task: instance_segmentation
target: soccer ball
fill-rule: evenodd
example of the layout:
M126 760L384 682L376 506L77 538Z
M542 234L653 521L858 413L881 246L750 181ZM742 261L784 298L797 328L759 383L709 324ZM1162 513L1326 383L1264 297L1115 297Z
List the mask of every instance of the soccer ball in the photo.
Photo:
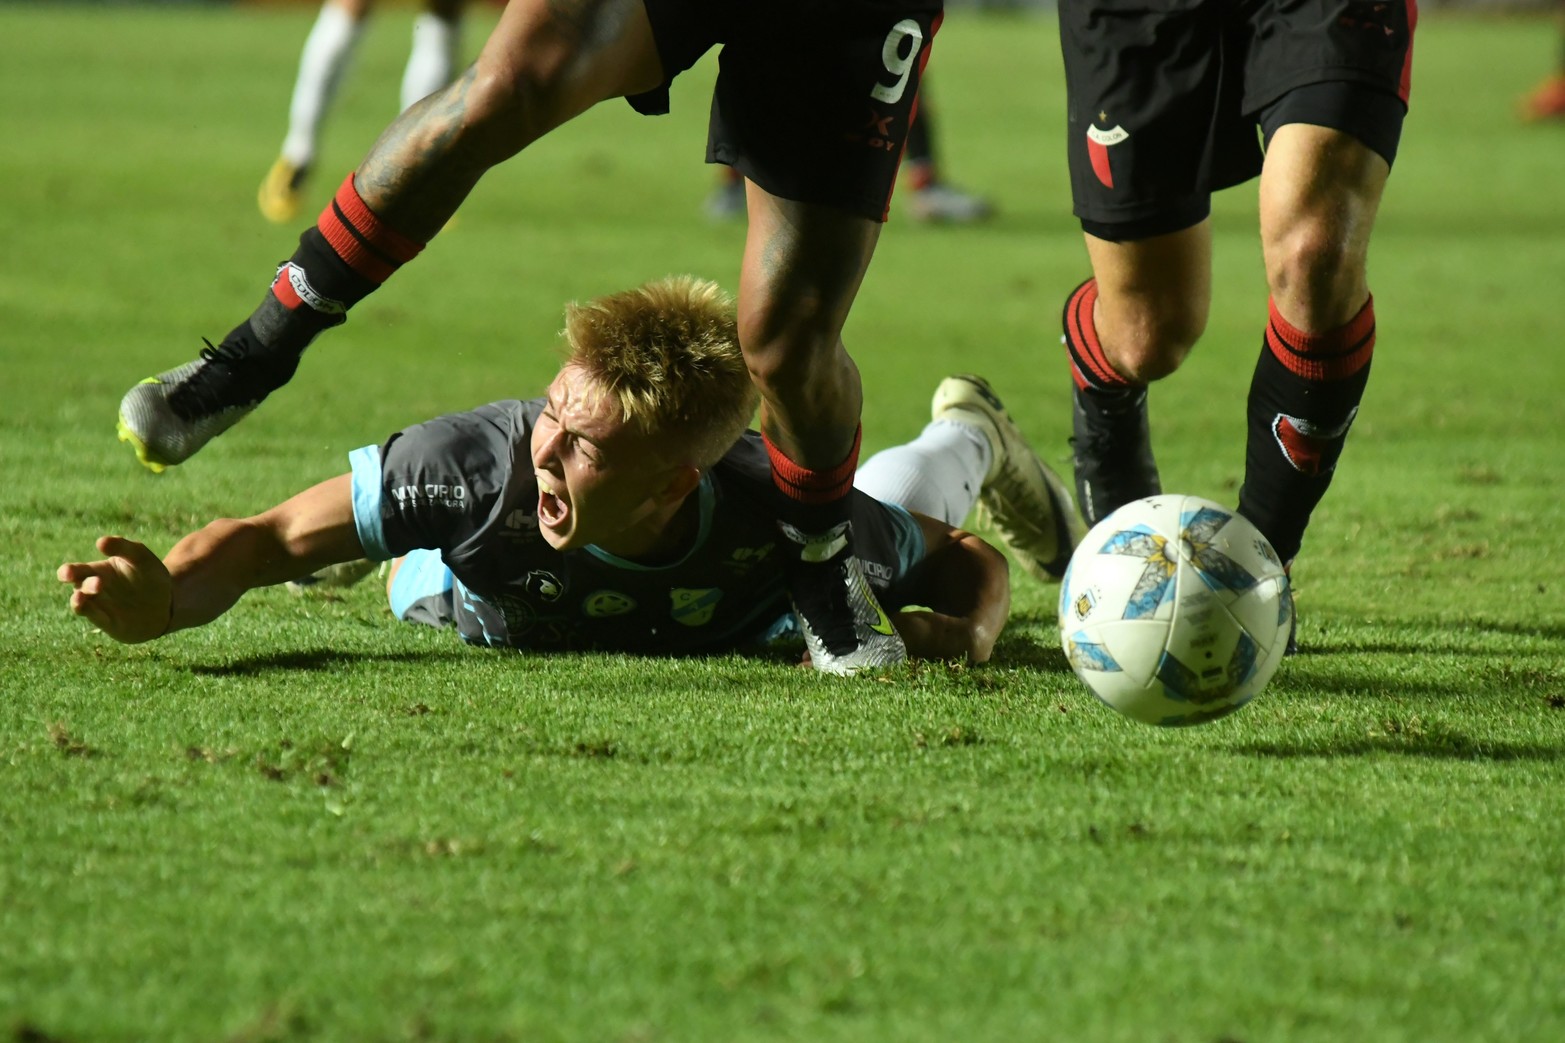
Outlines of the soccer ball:
M1267 540L1248 520L1209 500L1182 494L1165 494L1137 500L1117 510L1093 527L1075 550L1062 584L1058 614L1063 648L1076 674L1099 699L1135 720L1162 726L1187 726L1211 721L1232 713L1260 692L1276 671L1285 652L1293 617L1292 597L1283 564Z

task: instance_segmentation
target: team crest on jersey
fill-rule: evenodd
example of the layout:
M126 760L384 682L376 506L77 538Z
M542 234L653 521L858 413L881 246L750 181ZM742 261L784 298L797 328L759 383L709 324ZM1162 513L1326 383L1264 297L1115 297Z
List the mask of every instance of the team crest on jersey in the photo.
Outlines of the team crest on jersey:
M1093 123L1088 126L1086 133L1088 145L1088 152L1092 168L1099 181L1106 187L1112 189L1114 185L1113 174L1109 154L1109 148L1128 139L1130 133L1119 125L1105 131ZM1107 121L1106 113L1099 113L1100 119Z
M1275 416L1272 425L1274 437L1288 462L1297 472L1313 476L1329 473L1334 469L1337 453L1356 415L1355 407L1341 425L1333 429L1326 429L1310 421L1280 413Z
M716 606L722 596L722 591L717 588L672 588L670 592L672 617L678 622L689 627L703 626L712 619Z
M626 594L610 590L601 590L590 595L583 601L583 612L588 616L594 618L607 618L628 614L636 608L636 602Z
M524 588L532 595L546 602L553 602L559 599L564 591L564 586L558 577L545 570L538 569L528 573L524 580Z

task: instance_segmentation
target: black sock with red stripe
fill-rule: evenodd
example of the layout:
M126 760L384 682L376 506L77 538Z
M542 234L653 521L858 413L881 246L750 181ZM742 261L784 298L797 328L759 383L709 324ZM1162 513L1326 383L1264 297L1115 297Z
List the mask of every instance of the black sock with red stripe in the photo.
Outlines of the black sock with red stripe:
M812 536L825 533L851 517L851 495L861 444L861 428L855 432L851 449L846 459L833 468L823 471L808 469L794 462L763 434L763 440L769 457L774 485L784 497L783 519L804 534Z
M248 319L225 337L218 352L226 358L247 362L257 380L275 381L263 391L271 391L289 380L303 351L324 329L345 323L347 310L376 289L404 263L414 258L425 246L387 226L362 201L349 174L315 226L302 233L296 253L280 267L262 303Z
M1063 314L1064 344L1071 361L1072 377L1076 388L1113 411L1115 405L1134 401L1147 386L1129 381L1110 364L1104 352L1095 327L1094 310L1099 288L1094 277L1079 285L1068 298Z
M1245 476L1239 499L1239 509L1268 539L1285 563L1296 557L1312 513L1327 490L1367 384L1375 342L1375 323L1372 296L1353 319L1338 329L1319 335L1306 334L1286 322L1272 301L1264 347L1253 375L1248 402L1248 434Z

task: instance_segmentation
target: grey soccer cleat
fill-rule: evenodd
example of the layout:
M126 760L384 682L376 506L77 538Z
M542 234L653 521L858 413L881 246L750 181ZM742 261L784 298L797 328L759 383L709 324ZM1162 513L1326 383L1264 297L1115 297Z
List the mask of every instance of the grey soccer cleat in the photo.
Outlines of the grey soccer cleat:
M306 576L285 582L286 589L297 596L303 596L351 587L378 569L384 573L386 563L378 563L365 558L329 565Z
M247 360L231 347L215 348L208 344L197 360L142 381L126 393L121 402L118 419L119 440L131 443L142 463L155 473L183 462L250 413L270 391L286 382L296 364L269 367Z
M905 645L876 597L864 573L862 564L852 553L851 522L843 522L822 534L806 534L787 523L778 523L786 538L796 547L796 556L790 566L788 580L790 595L814 669L843 676L900 663L908 659Z
M931 405L932 418L958 421L982 429L994 452L981 493L978 507L979 521L992 528L1025 571L1043 583L1061 579L1085 530L1064 480L1040 460L985 378L965 373L944 379L936 389Z

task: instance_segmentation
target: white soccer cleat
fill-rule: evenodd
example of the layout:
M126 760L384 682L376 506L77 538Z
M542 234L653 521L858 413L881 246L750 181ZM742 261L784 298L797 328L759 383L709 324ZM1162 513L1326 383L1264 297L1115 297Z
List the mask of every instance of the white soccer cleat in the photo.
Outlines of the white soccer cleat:
M862 564L852 553L850 522L844 522L822 534L806 534L786 523L779 523L786 538L795 546L797 555L789 569L788 581L791 597L814 669L839 676L898 664L908 659L905 644L877 599L863 571Z
M994 451L977 506L979 521L993 529L1024 570L1043 583L1055 581L1063 576L1075 547L1084 534L1084 527L1067 486L1036 454L987 381L979 376L965 374L948 377L937 387L931 403L931 418L967 423L983 431Z

